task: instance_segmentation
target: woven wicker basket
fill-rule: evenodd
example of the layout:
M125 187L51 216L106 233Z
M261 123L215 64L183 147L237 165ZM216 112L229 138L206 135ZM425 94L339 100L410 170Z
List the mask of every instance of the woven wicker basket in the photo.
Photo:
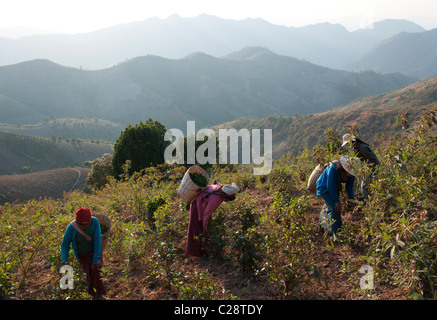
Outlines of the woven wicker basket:
M92 215L98 219L101 226L103 225L103 226L107 227L108 230L104 233L102 235L102 250L105 248L110 235L111 224L111 220L104 214L97 212L93 212Z
M189 203L201 192L207 187L200 187L192 181L190 177L190 173L199 173L203 175L206 179L209 185L209 176L205 170L198 166L192 166L185 173L180 186L177 193L180 198L186 202Z
M93 212L93 216L97 218L97 220L99 220L101 226L104 226L109 229L104 233L102 233L102 238L108 238L111 232L111 221L105 214L98 212Z

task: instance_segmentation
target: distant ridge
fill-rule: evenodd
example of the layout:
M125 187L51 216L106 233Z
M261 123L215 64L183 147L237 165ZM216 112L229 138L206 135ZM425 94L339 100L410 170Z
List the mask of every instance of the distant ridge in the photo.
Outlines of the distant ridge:
M350 32L344 27L337 24L323 23L301 27L289 27L273 24L261 19L230 20L204 14L193 18L184 18L174 15L164 19L152 18L141 21L119 25L91 32L72 35L58 34L36 35L13 39L0 38L0 65L8 65L35 59L47 59L62 65L86 69L105 69L138 56L155 55L173 59L180 59L194 52L204 52L215 57L223 56L247 46L262 46L279 54L306 60L325 67L342 69L376 45L382 41L401 32L422 32L426 30L414 23L403 20L386 20L375 22L372 29L360 30Z
M319 143L324 144L323 132L329 128L333 128L340 136L348 131L346 126L356 124L362 139L374 145L376 135L383 137L387 135L393 140L400 131L400 128L395 126L397 116L402 112L409 112L412 121L422 112L422 107L437 111L437 76L404 87L374 96L358 99L346 105L323 113L300 115L285 117L270 115L260 119L245 118L222 124L214 128L234 128L238 130L242 128L273 129L273 146L274 158L278 158L286 152L296 154L306 148L310 149ZM0 175L0 204L16 201L26 201L30 199L42 197L61 197L64 191L68 192L76 189L80 189L84 187L89 169L73 168L63 168L54 170L47 170L30 174L10 175ZM32 148L20 146L20 139L35 141L34 149L41 150L45 154L61 158L60 154L64 154L68 159L73 155L66 150L61 150L57 156L55 152L49 152L41 146L40 138L0 133L0 138L6 135L12 141L12 145L21 149L26 149L27 157L22 157L42 161L37 152L32 152ZM18 160L8 161L1 157L8 153L0 147L0 162L4 170L9 163L19 164ZM80 148L78 144L74 154L80 154ZM51 139L43 139L46 144ZM8 145L1 141L0 146ZM59 140L53 143L60 144Z
M176 60L151 55L138 57L104 70L88 71L67 67L42 59L0 67L0 106L1 122L9 124L28 124L40 122L48 118L92 118L105 120L124 126L150 118L160 121L169 128L186 128L186 120L195 120L199 126L206 127L233 120L244 116L261 117L271 114L286 116L302 113L317 113L345 104L357 98L382 93L417 81L417 79L400 74L383 75L372 72L353 73L322 67L302 60L280 55L261 47L247 47L239 51L219 58L202 53L191 54L184 58Z
M437 28L426 32L416 33L400 33L390 38L376 46L361 57L349 67L353 70L367 70L371 69L377 72L386 73L395 72L399 72L423 79L437 75Z
M246 47L242 49L242 50L234 52L222 57L222 58L226 59L237 60L249 60L257 58L264 56L276 56L276 54L269 50L269 49L261 47Z
M409 113L411 123L421 114L423 108L437 111L437 76L404 87L377 95L358 99L346 105L321 113L282 117L275 115L267 116L260 119L254 119L249 117L218 125L214 129L225 128L234 128L238 130L242 128L253 129L273 128L273 152L274 158L278 158L285 153L297 154L306 148L310 150L317 144L327 144L323 134L326 129L333 128L341 136L348 132L347 127L355 124L360 133L360 138L369 143L374 143L377 135L382 137L387 136L393 139L400 133L401 127L396 125L396 120L400 113Z

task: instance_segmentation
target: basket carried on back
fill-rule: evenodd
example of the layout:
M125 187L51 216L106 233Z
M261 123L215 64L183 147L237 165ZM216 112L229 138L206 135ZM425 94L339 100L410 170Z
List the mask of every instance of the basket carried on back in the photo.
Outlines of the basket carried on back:
M205 170L198 166L192 166L185 173L180 186L177 193L179 197L186 202L189 203L207 187L199 186L193 182L190 176L190 173L198 173L203 175L206 179L208 186L209 182L209 176Z
M100 224L102 235L101 234L102 240L102 251L105 248L110 235L111 223L111 221L105 214L97 212L93 212L92 215L98 219Z
M317 193L317 181L318 179L326 168L327 168L330 163L328 163L324 165L320 164L317 165L311 174L308 179L307 186L307 190L315 194ZM337 169L339 165L339 160L335 160L331 162L336 165Z
M326 166L319 164L318 164L311 174L308 179L307 186L307 190L308 190L312 193L316 194L317 190L317 186L316 183L318 179L324 170L325 170Z

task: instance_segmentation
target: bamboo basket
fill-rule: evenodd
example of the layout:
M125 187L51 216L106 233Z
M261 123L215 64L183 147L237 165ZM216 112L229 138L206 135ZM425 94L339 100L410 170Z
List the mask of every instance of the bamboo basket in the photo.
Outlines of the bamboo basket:
M97 212L93 212L92 215L98 219L101 226L103 226L107 227L108 230L104 233L102 235L102 252L104 248L105 248L110 235L111 230L111 220L104 214Z
M178 196L187 203L189 203L199 195L207 187L200 187L192 181L190 177L190 173L200 173L206 178L208 186L210 180L209 176L205 170L198 166L192 166L185 173L180 186L177 192Z

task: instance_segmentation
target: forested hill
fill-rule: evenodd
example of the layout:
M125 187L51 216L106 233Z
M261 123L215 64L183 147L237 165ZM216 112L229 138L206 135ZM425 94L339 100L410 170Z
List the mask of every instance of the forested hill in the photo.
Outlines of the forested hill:
M433 76L437 75L437 28L426 32L416 33L408 33L404 32L396 35L377 45L349 66L351 70L373 70L377 72L385 73L394 72L394 71L424 79Z
M105 143L93 142L85 140L77 139L44 138L32 136L27 136L0 131L0 175L7 175L34 172L57 168L72 167L85 164L84 162L93 160L107 152L112 152L112 145Z
M388 136L388 140L393 140L400 131L402 126L397 125L397 118L402 113L408 113L411 122L421 113L423 108L437 111L437 77L432 77L397 90L393 90L385 93L356 100L346 105L323 113L291 116L292 117L269 116L259 119L253 119L247 118L234 121L217 126L216 128L233 128L237 129L246 128L271 128L273 133L273 146L274 158L278 158L282 154L287 152L298 153L306 148L311 149L316 145L327 143L323 135L325 130L332 128L340 136L348 132L348 126L355 126L359 131L360 137L367 142L373 142L377 135Z
M198 52L178 61L155 56L138 57L106 70L88 71L64 67L46 60L36 60L0 68L0 106L1 122L11 124L26 124L39 122L47 118L94 118L108 120L124 126L142 119L152 118L161 122L168 128L186 128L186 120L196 120L196 125L206 127L248 116L261 117L273 114L289 116L299 113L318 113L343 105L357 98L382 93L417 81L417 79L400 74L378 74L372 71L356 73L330 69L293 58L278 55L264 48L249 47L223 58L217 58Z

